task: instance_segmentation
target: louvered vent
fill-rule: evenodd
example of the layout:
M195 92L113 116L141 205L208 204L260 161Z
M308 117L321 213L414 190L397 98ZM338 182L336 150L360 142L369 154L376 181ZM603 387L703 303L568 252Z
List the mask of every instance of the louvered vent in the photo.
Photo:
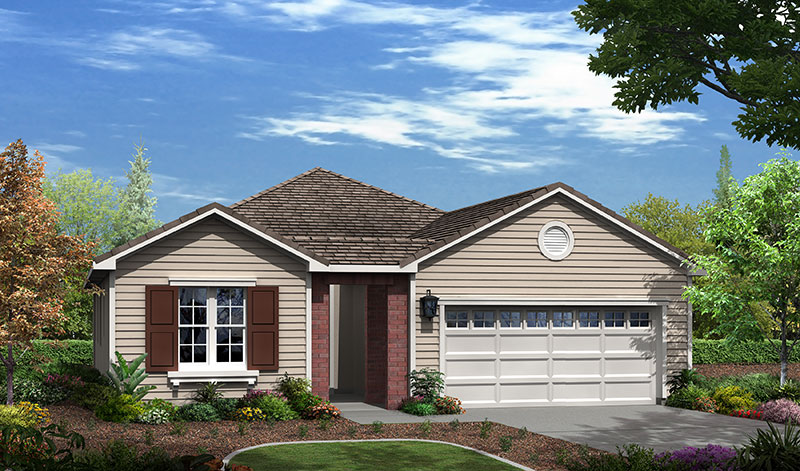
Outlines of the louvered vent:
M568 235L564 229L555 226L548 228L544 234L544 241L543 239L544 246L549 253L554 256L559 256L565 253L568 249L570 240Z

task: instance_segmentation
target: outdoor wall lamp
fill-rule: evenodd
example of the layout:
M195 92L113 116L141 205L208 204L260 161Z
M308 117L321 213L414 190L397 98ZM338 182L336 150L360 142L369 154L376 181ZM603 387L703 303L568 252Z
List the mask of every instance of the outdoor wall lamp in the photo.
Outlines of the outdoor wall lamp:
M420 302L421 303L420 312L421 317L431 319L439 314L437 312L439 298L431 295L431 291L429 288L426 292L426 296L421 297Z

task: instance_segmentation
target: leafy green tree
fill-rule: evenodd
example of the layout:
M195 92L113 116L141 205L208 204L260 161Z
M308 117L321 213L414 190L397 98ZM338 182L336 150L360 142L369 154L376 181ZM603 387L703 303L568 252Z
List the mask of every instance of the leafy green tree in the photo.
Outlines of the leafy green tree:
M760 337L769 339L779 352L781 363L781 385L785 384L789 356L799 339L797 330L800 325L800 163L790 159L788 153L782 152L780 157L762 165L763 171L745 179L742 185L733 189L731 207L707 211L704 216L705 238L716 248L712 254L695 256L696 263L708 272L708 282L688 288L685 294L691 301L701 303L712 311L719 324L719 330L733 340L744 338ZM751 309L759 305L777 329L777 340L771 329L764 329Z
M715 197L715 206L730 209L732 203L731 198L732 187L737 184L732 174L732 166L730 154L726 145L722 145L720 152L720 166L717 172L717 187L713 190Z
M800 7L797 0L636 0L587 0L573 14L579 27L591 34L603 33L603 42L589 61L590 71L617 79L615 106L626 112L634 112L682 101L697 104L701 93L697 88L700 84L740 104L741 113L733 124L742 138L796 148L800 147L800 106L800 26Z
M120 193L119 209L115 233L114 246L118 246L143 234L161 225L159 221L155 219L155 208L157 200L155 196L151 196L153 179L149 167L151 162L149 158L145 158L144 154L148 149L141 144L135 145L134 160L129 162L132 168L125 173L129 183Z
M681 206L678 200L672 200L649 193L643 201L637 201L621 209L626 218L678 248L689 254L707 253L711 251L711 246L704 240L702 225L702 211L708 206L707 202L700 203L696 208L688 204Z

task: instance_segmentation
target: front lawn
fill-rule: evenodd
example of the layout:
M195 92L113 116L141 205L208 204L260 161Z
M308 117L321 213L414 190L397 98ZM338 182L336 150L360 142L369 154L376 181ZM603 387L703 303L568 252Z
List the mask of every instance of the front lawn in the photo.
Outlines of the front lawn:
M238 454L232 459L231 463L249 466L253 471L290 469L295 470L316 470L320 469L333 470L439 470L446 469L513 470L518 468L470 450L454 446L436 443L413 441L393 441L389 442L373 441L362 442L291 444L261 447Z

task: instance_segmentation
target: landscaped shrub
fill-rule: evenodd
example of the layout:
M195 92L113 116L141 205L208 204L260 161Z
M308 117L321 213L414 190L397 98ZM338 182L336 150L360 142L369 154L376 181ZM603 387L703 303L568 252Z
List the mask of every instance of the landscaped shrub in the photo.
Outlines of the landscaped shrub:
M231 419L233 414L237 407L238 400L233 398L220 398L213 402L212 404L217 411L219 415L222 419Z
M728 386L717 388L712 397L717 404L719 413L728 414L735 410L743 409L747 410L756 408L757 403L753 398L751 393L738 386Z
M431 401L441 396L444 389L444 375L442 372L428 368L422 368L424 369L411 371L408 375L410 381L412 396L422 396Z
M177 407L170 402L162 399L157 398L143 403L145 410L160 410L167 413L171 420L176 414L177 412Z
M17 347L13 347L16 364L14 371L15 380L30 380L39 381L43 380L47 373L54 372L65 373L68 371L61 371L62 365L70 365L74 364L91 365L93 361L93 342L89 340L63 340L59 341L49 340L34 340L28 349ZM0 361L0 378L5 386L6 368Z
M691 384L696 384L705 377L701 376L695 369L684 369L674 375L667 381L668 391L670 395L675 393L678 391L687 387Z
M195 391L193 398L196 402L200 403L204 403L213 404L217 400L222 398L223 394L218 390L220 386L217 382L209 382L204 384Z
M700 364L735 363L752 364L779 363L779 355L777 351L769 340L755 341L731 342L724 340L693 339L692 352L693 363ZM790 362L800 362L800 349L793 349L790 355Z
M54 384L48 384L38 380L22 380L17 384L15 380L15 399L44 404L54 404L62 401L70 397L70 391Z
M750 393L756 402L764 402L772 398L775 390L779 385L780 382L778 377L773 375L762 373L754 373L736 377L737 376L726 377L722 379L720 386L726 386L733 385L738 386Z
M736 417L754 419L758 420L762 419L763 412L759 410L735 410L728 415Z
M106 385L110 385L110 381L108 377L92 366L88 364L66 363L57 362L46 365L43 369L43 374L64 375L78 377L85 383L93 383Z
M75 390L71 396L71 400L82 406L94 411L102 405L110 401L113 397L118 395L116 389L110 386L94 383L86 383L85 385Z
M68 464L72 448L83 447L84 443L83 437L73 432L67 432L59 425L52 424L40 429L35 427L6 426L0 429L0 469L27 470L51 470L58 469L56 461L62 461Z
M762 414L761 418L766 421L780 423L792 422L796 424L800 424L800 405L791 400L783 398L775 400L769 401L761 405L758 409Z
M689 446L670 452L662 453L655 456L655 461L660 463L663 469L673 470L696 470L733 471L737 469L735 462L737 455L736 449L710 444L702 448L697 448Z
M770 422L768 431L760 429L756 431L756 437L750 437L750 441L738 450L737 463L741 471L782 470L795 470L800 469L800 429L791 424L785 425L782 432Z
M592 454L586 449L582 447L579 451L579 457L567 459L565 466L570 471L652 471L663 469L655 457L653 449L645 448L632 444L623 447L615 454L599 453L601 454Z
M436 415L438 412L435 405L427 401L421 396L414 396L401 402L399 409L403 412L414 415L421 416Z
M461 414L466 412L461 405L461 401L457 398L449 396L443 396L435 399L433 402L437 410L437 414Z
M340 416L341 413L339 409L333 405L329 403L323 403L311 407L311 408L305 411L304 417L310 419L316 419L327 420L334 419Z
M260 409L253 407L243 407L236 410L233 415L234 420L246 422L262 421L266 419L265 415Z
M212 468L204 464L212 461L214 457L208 454L172 457L165 451L159 447L150 448L141 455L136 447L117 440L109 442L102 450L91 449L81 453L75 453L75 462L79 465L78 469L89 469L99 471L131 471L150 470L181 471L188 470L192 471L207 470Z
M107 402L99 406L95 410L95 415L101 420L120 423L133 422L143 413L145 409L142 403L136 401L128 394L113 395Z
M50 385L63 388L72 391L85 385L85 382L78 376L66 374L52 373L46 376L44 383Z
M294 401L289 401L290 406L295 412L299 413L301 417L306 418L305 414L310 408L326 402L324 399L319 396L314 394L306 393L307 394L302 394L296 397Z
M9 426L33 427L42 423L49 419L49 412L46 408L42 408L37 404L23 401L14 405L0 405L0 427Z
M787 398L796 402L800 402L800 383L790 379L785 382L783 386L777 385L773 390L770 398L773 399Z
M157 408L151 408L145 410L135 421L146 424L155 425L162 424L170 422L171 418L170 414L166 410Z
M311 390L310 380L304 377L292 377L287 374L289 373L284 373L284 375L279 381L276 391L284 395L290 403L294 402L295 398L309 394Z
M704 396L703 397L695 398L693 402L693 409L699 411L703 412L714 413L717 411L718 407L715 400L710 397Z
M298 415L290 406L287 400L283 395L264 394L254 399L250 402L251 406L262 411L266 419L281 421L297 419Z
M110 364L109 378L118 392L132 396L135 401L139 401L151 390L157 387L153 385L139 387L140 383L149 376L141 365L145 360L147 353L141 355L129 363L118 351L115 353L117 360L117 364Z
M667 406L687 409L692 409L695 402L698 398L711 396L711 391L691 383L690 385L678 390L667 398L666 403Z
M211 404L199 403L189 403L180 407L177 412L177 417L183 420L193 422L210 422L219 421L220 417L218 412Z

